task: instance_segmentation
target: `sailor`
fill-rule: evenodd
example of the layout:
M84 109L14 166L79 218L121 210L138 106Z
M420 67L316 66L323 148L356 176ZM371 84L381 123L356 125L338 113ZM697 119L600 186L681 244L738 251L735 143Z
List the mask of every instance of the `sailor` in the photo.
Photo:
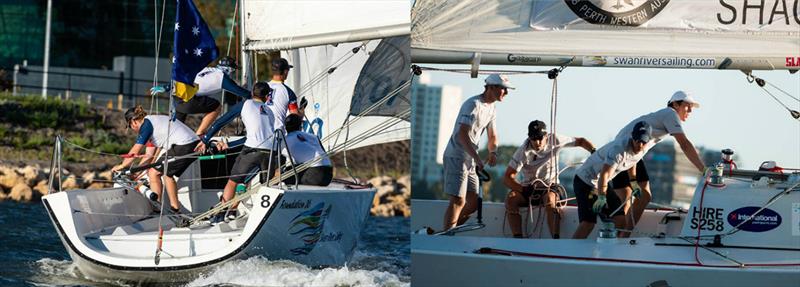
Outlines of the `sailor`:
M584 239L592 232L598 216L602 211L602 216L616 216L615 220L618 227L622 225L624 220L620 215L621 195L615 192L608 194L608 184L614 176L633 167L645 154L645 146L651 139L651 128L648 123L641 121L635 123L628 137L621 140L616 139L605 145L587 158L583 165L577 169L573 184L573 188L578 206L579 225L573 236L574 239Z
M515 238L522 238L521 219L518 208L532 205L537 206L544 205L549 229L552 237L556 239L560 237L559 230L561 210L555 207L558 194L557 190L559 183L557 175L558 163L558 154L563 147L582 147L591 153L595 151L594 145L583 137L570 137L557 134L547 134L545 122L534 120L528 124L528 136L515 152L509 162L503 178L503 183L511 190L508 194L505 202L509 225ZM522 181L518 182L516 178L519 171L522 171Z
M258 82L253 85L252 98L243 102L241 116L246 132L246 139L242 150L237 157L231 170L231 175L224 189L221 201L226 202L233 198L238 184L246 184L246 179L259 170L269 172L260 176L261 182L265 182L273 176L278 167L277 158L280 153L271 151L274 134L274 114L265 104L269 99L271 90L266 82ZM222 142L217 146L223 151L226 147Z
M213 97L219 95L223 90L231 93L244 99L250 98L250 91L238 85L230 76L238 67L234 59L228 56L220 58L216 67L206 67L197 74L194 82L198 88L197 94L188 101L175 97L176 105L175 118L184 123L188 114L205 114L201 122L196 131L196 134L202 136L218 116L221 109L220 102ZM165 92L167 89L161 86L156 86L151 89L151 94L153 95Z
M281 129L285 131L284 122L289 113L295 114L298 113L298 106L297 97L291 88L290 88L284 83L288 77L290 69L294 67L289 64L287 60L283 58L277 58L272 60L271 64L272 74L272 80L268 83L273 92L272 97L267 103L273 110L276 118L275 123L275 129Z
M138 155L142 150L147 142L151 140L157 149L155 154L159 154L161 148L168 148L167 156L175 159L168 162L168 170L164 173L167 175L163 183L166 188L172 211L177 214L181 208L177 196L177 185L173 176L179 176L195 161L196 157L189 156L199 141L198 136L188 127L180 121L171 121L167 115L148 115L139 104L136 107L128 109L125 114L126 125L138 133L137 141L130 150L128 155ZM164 164L148 169L148 174L151 190L155 192L160 200L161 196L162 183L161 176L164 171ZM120 171L131 165L136 158L132 156L124 159L122 163L113 167L111 171ZM163 157L155 162L163 162ZM170 146L166 147L168 141Z
M484 169L484 163L477 153L478 145L483 131L487 130L489 152L486 162L491 166L495 165L497 157L496 115L495 102L500 102L507 94L509 89L514 89L507 77L497 74L491 74L486 79L483 93L470 98L463 103L458 114L454 128L444 153L443 163L444 167L443 191L449 195L449 203L443 218L443 229L447 230L466 221L471 213L477 209L478 176L475 171Z
M295 165L299 165L311 161L316 161L309 167L297 173L299 184L307 185L324 186L329 185L333 177L333 170L331 162L323 148L319 139L314 135L301 130L303 121L300 115L296 114L290 114L285 121L285 126L288 133L286 137L286 149L284 149L284 156L289 157L288 150ZM284 181L290 184L295 184L295 177L291 176Z
M690 94L684 91L676 91L669 100L667 106L655 112L638 117L622 128L616 136L617 140L627 137L637 122L644 121L652 128L652 139L645 147L645 153L669 135L673 136L683 152L689 160L701 173L704 169L704 164L697 151L684 133L682 125L694 108L698 108L699 104ZM628 213L628 200L624 202L626 211L625 224L626 230L632 230L641 217L646 207L652 198L647 170L645 166L644 161L640 160L631 172L619 173L612 181L613 188L625 193L627 199L632 194L637 196L634 202L632 216ZM619 235L623 238L630 235L627 231Z

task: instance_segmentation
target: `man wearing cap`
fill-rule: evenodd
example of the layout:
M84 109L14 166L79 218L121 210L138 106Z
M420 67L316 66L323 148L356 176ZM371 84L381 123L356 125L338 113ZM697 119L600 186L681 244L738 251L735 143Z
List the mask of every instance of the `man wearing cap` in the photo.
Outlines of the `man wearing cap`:
M276 119L274 129L283 129L285 132L284 122L289 113L294 114L298 112L297 96L295 94L284 82L288 78L289 70L294 67L289 64L287 60L283 58L277 58L272 60L271 66L272 72L272 79L269 83L270 87L273 91L272 98L266 103L271 109L272 107Z
M497 141L495 124L496 118L495 103L503 100L509 89L514 89L507 78L498 74L492 74L485 79L485 88L483 93L470 98L462 104L451 136L444 153L444 176L443 189L445 193L449 195L449 203L444 216L444 230L449 229L467 220L470 214L477 209L477 201L478 181L476 170L483 170L484 164L477 152L479 140L485 128L487 130L489 155L486 162L491 166L495 166L496 160Z
M673 94L666 107L655 112L638 117L622 128L616 136L617 141L628 136L637 122L644 121L652 128L652 139L645 147L645 153L661 141L668 135L672 135L675 139L683 152L689 160L701 173L704 169L704 164L700 158L698 153L683 131L681 123L685 121L694 108L698 108L699 104L690 94L684 91L678 91ZM612 184L615 190L622 190L627 195L640 193L633 205L633 217L626 216L626 230L632 230L640 218L651 199L651 195L648 174L644 162L640 160L634 169L626 173L621 173L614 178ZM628 237L630 233L622 233L621 237Z
M175 97L176 104L175 115L176 119L184 123L189 114L205 114L202 119L196 131L197 135L202 136L218 116L221 110L221 106L219 101L213 97L220 94L223 90L229 92L246 100L250 98L250 91L238 85L230 76L238 67L233 58L226 56L220 58L216 67L206 67L197 74L194 81L198 88L197 94L188 101ZM168 88L160 86L156 86L150 89L152 95L166 92Z
M522 238L520 207L545 205L547 221L552 238L560 239L560 209L556 208L557 190L559 183L557 176L558 164L558 154L563 147L582 147L591 153L595 151L593 144L584 138L580 137L575 138L556 134L547 134L545 122L534 120L528 124L528 136L513 155L504 174L503 183L511 190L505 201L508 223L515 238ZM522 181L518 182L516 178L519 171L522 171Z
M578 206L579 225L573 236L574 239L585 239L592 231L597 219L597 214L615 216L616 225L620 228L624 221L619 212L611 212L617 211L622 203L619 198L625 198L615 191L607 195L609 181L616 175L632 168L645 154L645 146L651 139L651 126L643 121L635 123L630 134L623 140L615 139L603 146L587 158L583 165L577 169L573 182L573 188Z

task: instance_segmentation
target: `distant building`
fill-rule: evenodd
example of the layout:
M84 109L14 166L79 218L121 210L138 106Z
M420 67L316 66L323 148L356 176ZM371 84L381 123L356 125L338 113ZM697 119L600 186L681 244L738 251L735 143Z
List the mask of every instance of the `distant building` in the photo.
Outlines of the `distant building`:
M431 86L425 73L420 77L415 77L411 90L412 104L412 153L411 158L412 180L423 180L430 183L440 181L442 173L442 157L449 138L451 134L462 99L460 87L450 86Z

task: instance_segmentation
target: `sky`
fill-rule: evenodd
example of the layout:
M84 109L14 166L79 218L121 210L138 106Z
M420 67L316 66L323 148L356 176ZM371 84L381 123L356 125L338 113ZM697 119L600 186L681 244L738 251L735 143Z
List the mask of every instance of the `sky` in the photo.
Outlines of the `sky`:
M664 108L672 94L678 90L688 91L702 105L692 112L682 127L693 145L719 150L730 147L739 155L738 166L745 169L756 169L763 161L772 160L782 167L800 168L800 122L790 116L789 112L754 83L748 83L743 72L731 70L648 69L567 67L558 78L558 90L556 132L565 135L588 138L597 148L610 141L623 126L639 116ZM528 123L535 119L543 120L550 127L550 102L552 81L542 74L509 75L510 82L516 86L502 102L497 103L497 127L500 144L517 145L526 137ZM463 99L482 93L484 74L473 80L468 74L447 72L424 71L430 75L430 85L452 85L462 87ZM755 71L755 75L780 88L796 98L800 98L800 73L792 74L784 71ZM767 85L768 90L790 108L800 111L800 103ZM494 69L536 71L550 69L546 67L510 67L482 65L481 70ZM453 68L469 68L464 66L419 64L424 67Z

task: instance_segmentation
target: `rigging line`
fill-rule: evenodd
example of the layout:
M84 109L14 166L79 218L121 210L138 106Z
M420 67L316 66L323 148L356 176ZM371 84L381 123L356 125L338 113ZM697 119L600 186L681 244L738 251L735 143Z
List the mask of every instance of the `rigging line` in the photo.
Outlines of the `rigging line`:
M160 54L160 48L163 30L163 26L165 14L166 6L166 0L162 3L162 9L161 20L160 25L157 31L157 36L155 44L155 55L154 76L152 86L155 86L158 82L158 66ZM155 95L151 95L151 100L149 112L151 115L153 112L154 104L155 102L155 109L158 109L157 95L153 94ZM157 9L157 1L159 0L154 0L154 21L158 12ZM154 22L158 24L158 21Z
M313 77L306 83L301 86L299 90L299 96L303 96L307 93L309 89L315 86L321 82L331 74L336 71L338 67L342 65L348 61L357 54L359 50L367 48L363 45L352 49L359 49L355 52L346 53L329 65L322 71Z
M767 84L780 91L789 97L795 100L796 101L800 102L800 98L795 97L790 94L784 90L779 87L775 85L770 82L765 81L766 83Z
M231 18L233 23L228 34L228 43L227 47L226 56L230 56L230 50L234 32L234 30L236 26L236 19L238 8L239 1L237 0L236 0L234 9L233 14Z
M763 87L761 87L763 91L773 98L776 101L788 111L791 113L794 111L785 104L779 100L769 91Z

